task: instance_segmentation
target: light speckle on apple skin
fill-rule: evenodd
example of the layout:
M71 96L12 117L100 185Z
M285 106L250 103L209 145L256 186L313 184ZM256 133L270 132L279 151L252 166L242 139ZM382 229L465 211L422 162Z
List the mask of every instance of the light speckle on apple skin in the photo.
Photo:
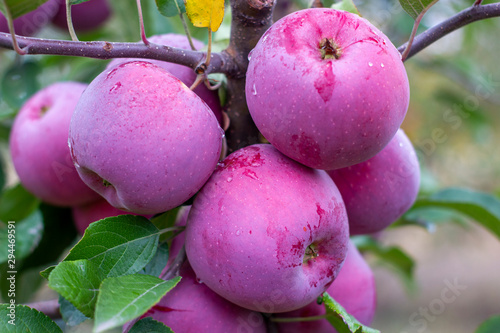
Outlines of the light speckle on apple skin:
M387 144L394 135L405 117L409 102L409 82L399 53L388 38L367 21L353 14L337 10L313 8L295 12L276 22L262 37L252 52L246 78L246 98L252 118L263 135L280 151L291 158L310 167L328 170L349 166L371 158ZM340 59L321 59L319 44L323 38L333 38L342 49ZM369 66L369 62L376 65L383 62L384 66Z
M85 204L99 199L101 197L82 181L73 165L68 144L68 132L70 121L76 105L87 85L82 83L74 82L61 82L49 86L41 90L31 97L22 107L15 119L9 139L10 149L14 166L22 184L29 191L44 201L59 206L71 206ZM41 112L43 108L47 108L46 113Z
M420 170L417 155L410 141L403 130L398 130L395 136L385 148L372 158L362 163L345 168L334 170L328 172L336 184L343 197L348 215L351 235L375 233L384 229L394 222L412 206L417 197L420 183Z
M207 183L198 194L189 213L186 234L186 250L188 258L197 276L213 290L230 301L243 307L261 312L282 312L297 309L312 301L327 288L337 275L346 254L348 238L348 225L344 204L335 185L324 171L310 169L286 157L270 145L253 145L239 150L228 156L218 167ZM305 249L314 242L320 256L303 264Z
M229 302L215 293L202 283L198 282L194 273L187 262L181 268L180 274L182 278L180 282L154 306L145 313L141 318L151 317L155 320L162 322L169 327L175 332L182 333L214 332L233 332L266 333L266 328L261 314L239 307ZM124 328L124 332L129 328L127 324Z
M371 269L353 243L349 241L349 246L346 259L336 279L328 289L327 292L338 302L353 316L364 325L369 325L372 321L375 313L376 305L376 291L374 275ZM327 319L314 321L287 323L277 323L279 333L337 333ZM305 307L291 312L278 314L278 317L290 318L299 317L317 316L326 314L325 306L314 301Z
M162 68L148 62L135 61L122 64L100 74L89 86L82 96L71 121L69 139L73 160L82 179L109 201L114 207L139 214L154 214L166 211L181 204L195 194L207 180L215 168L220 154L223 133L213 113L203 101L180 81ZM103 183L103 179L110 183L107 187Z
M130 61L147 61L163 68L179 79L189 87L195 82L197 76L192 68L181 65L163 61L147 59L117 58L112 60L107 67L108 70L120 64ZM216 91L209 90L204 84L200 84L194 91L210 107L220 124L223 125L222 109L218 95ZM170 33L170 34L155 35L148 38L149 41L156 44L169 46L182 49L191 50L189 42L186 36L184 35ZM206 46L200 41L193 38L193 43L196 49L200 50Z

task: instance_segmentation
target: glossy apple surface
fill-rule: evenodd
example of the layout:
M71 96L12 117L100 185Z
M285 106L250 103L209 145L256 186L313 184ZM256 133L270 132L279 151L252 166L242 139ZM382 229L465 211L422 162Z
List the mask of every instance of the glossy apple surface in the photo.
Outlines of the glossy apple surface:
M309 167L328 170L340 168L359 163L372 157L386 145L396 133L405 116L409 102L409 85L407 76L400 54L385 35L366 20L348 12L325 8L314 8L295 12L276 22L261 38L251 54L246 79L246 97L251 116L264 137L282 153Z
M133 60L138 60L147 61L165 69L183 82L189 87L193 84L196 79L196 74L191 68L177 64L162 61L147 59L116 58L109 63L107 68L109 69L120 64ZM204 84L201 84L193 91L204 100L214 113L222 127L223 124L222 109L217 92L208 89ZM186 36L177 34L170 33L170 34L157 35L149 37L148 40L152 43L169 46L182 49L191 50L189 42ZM203 49L205 45L200 41L193 38L193 44L197 50Z
M188 217L186 232L186 252L191 265L199 278L217 293L230 301L243 307L261 312L284 312L303 307L318 297L334 280L347 252L348 226L344 204L335 185L324 171L310 169L286 157L270 145L253 145L234 152L223 161L196 197Z
M83 32L90 31L99 27L111 16L111 9L108 0L91 0L86 2L71 6L71 13L73 26L76 32ZM52 23L58 27L64 30L68 29L67 23L66 8L65 0L60 0L58 10L56 14L52 19Z
M369 325L372 321L375 313L376 305L376 292L374 276L372 271L353 243L350 241L346 260L336 279L328 289L327 292L331 296L362 324ZM278 323L278 331L281 333L335 333L337 332L325 318L321 320L297 322L291 323ZM326 312L324 305L318 305L315 300L305 307L291 312L278 314L279 317L293 318L294 317L307 317L324 315Z
M49 0L35 10L17 18L14 21L14 28L16 35L31 36L35 34L43 27L49 23L56 13L58 9L58 0ZM9 33L8 23L4 15L0 12L0 32Z
M420 179L420 170L417 156L413 146L403 130L399 130L387 146L374 157L362 163L345 168L334 170L328 172L338 187L345 202L349 221L351 235L375 233L384 229L394 222L412 206L418 194Z
M154 214L166 211L183 203L197 192L207 180L216 167L220 153L223 133L214 115L204 102L178 79L162 68L148 62L135 61L122 64L100 74L89 86L81 97L71 121L69 139L73 161L82 179L116 208L140 214Z
M71 160L70 151L68 147L68 132L70 121L76 105L87 85L75 82L61 82L49 86L41 90L31 97L23 106L16 117L10 135L9 141L13 164L23 186L29 191L42 200L51 204L61 206L71 206L84 204L98 199L101 197L87 186L80 178Z

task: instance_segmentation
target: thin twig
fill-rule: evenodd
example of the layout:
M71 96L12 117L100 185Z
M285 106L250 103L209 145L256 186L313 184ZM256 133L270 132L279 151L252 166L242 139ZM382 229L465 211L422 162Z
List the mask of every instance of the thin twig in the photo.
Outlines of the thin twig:
M177 255L172 263L169 268L162 273L159 277L164 280L169 280L179 275L179 271L181 267L187 259L186 256L185 246L183 246L179 251Z
M72 40L76 42L79 41L78 36L77 38L76 32L74 28L72 20L71 7L70 0L67 0L65 1L66 5L66 14L67 24L68 30Z
M150 42L148 40L146 36L144 24L143 13L142 11L141 0L137 0L138 13L140 26L140 30L141 38L143 42L146 46L149 46Z
M25 55L26 51L22 49L19 45L17 40L17 36L15 35L14 20L12 17L12 15L8 6L4 6L6 11L5 16L7 21L9 30L11 33L11 39L13 47L13 48L17 54L21 55Z
M183 14L182 15L182 12L179 13L180 19L181 21L190 45L191 49L194 51L196 51L196 47L194 45L191 34L188 27Z
M402 61L404 62L408 56L408 55L411 50L412 45L421 21L426 11L424 11L419 14L414 22L413 28L411 34L407 43L407 46L402 55Z

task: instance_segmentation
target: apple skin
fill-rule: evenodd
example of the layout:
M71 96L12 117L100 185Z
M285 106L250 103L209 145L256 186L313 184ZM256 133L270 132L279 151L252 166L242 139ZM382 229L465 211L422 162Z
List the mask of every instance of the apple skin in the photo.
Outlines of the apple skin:
M251 53L246 79L246 98L251 115L256 125L266 139L285 155L307 166L318 169L331 170L359 163L372 157L384 147L396 133L405 116L409 102L409 85L407 75L400 54L386 36L366 20L348 12L325 8L313 8L295 12L281 19L268 29ZM320 48L321 40L333 37L340 50L339 59L322 59Z
M376 291L374 275L371 269L357 249L354 244L350 241L348 252L343 266L337 278L327 290L328 294L343 306L349 314L353 315L358 321L364 325L369 325L372 321L375 313L376 305ZM337 332L326 319L314 321L287 323L277 323L278 331L284 333L333 333ZM291 312L278 314L278 317L283 317L287 318L300 317L317 316L326 314L325 306L314 301L305 307Z
M362 163L345 168L334 170L328 172L336 184L345 202L349 221L351 235L366 234L371 234L381 231L394 222L412 206L418 194L420 181L420 170L417 156L413 146L403 130L398 130L395 136L385 148L374 157Z
M112 206L105 200L101 199L102 200L95 201L85 205L72 207L72 214L74 223L77 230L82 236L87 228L91 223L109 217L117 216L131 213L120 210ZM148 219L152 217L152 215L143 215Z
M311 169L286 157L270 145L260 144L243 148L231 154L221 163L195 199L188 217L186 232L186 251L193 270L206 285L221 296L242 307L261 312L286 312L305 306L325 291L337 275L347 252L348 236L348 224L344 204L335 185L324 171ZM312 243L318 256L304 261L305 252Z
M111 60L106 69L109 69L123 63L134 60L147 61L165 69L184 83L189 87L193 84L197 76L193 69L182 65L156 60L152 60L125 58L119 58ZM223 122L222 109L218 95L216 91L209 90L204 84L200 84L197 88L193 90L196 94L204 100L214 113L221 126L223 126ZM188 38L184 35L169 33L170 34L155 35L148 38L151 43L173 47L182 49L191 50ZM193 38L193 44L197 50L204 48L203 42Z
M79 99L87 85L82 83L72 82L61 82L49 86L41 90L34 95L23 105L15 119L10 136L9 144L14 166L22 184L26 189L45 202L59 206L69 206L80 205L97 200L101 197L86 185L80 178L72 162L68 145L68 131L72 114ZM44 112L43 108L49 108Z
M141 318L150 317L163 323L177 333L222 332L266 333L266 329L262 315L258 313L237 306L229 302L216 294L207 287L203 283L199 283L187 261L181 268L180 274L182 278L180 282L154 306L144 314ZM124 328L124 332L127 332L131 325L127 323Z
M14 28L16 35L31 36L35 34L43 27L48 24L53 17L56 13L58 9L58 0L50 0L36 9L14 20ZM0 12L0 32L9 33L9 30L7 20L4 15Z
M223 132L209 107L195 94L179 80L163 69L148 62L135 61L122 64L102 73L93 80L83 94L76 108L70 124L69 139L71 154L77 170L84 182L104 197L115 208L140 214L157 214L178 206L195 194L209 178L217 164L221 148Z
M96 29L106 22L106 20L111 16L111 9L108 0L92 0L71 6L73 27L78 32L87 32ZM52 19L52 23L63 30L68 30L67 21L65 0L60 0L58 10L56 14Z

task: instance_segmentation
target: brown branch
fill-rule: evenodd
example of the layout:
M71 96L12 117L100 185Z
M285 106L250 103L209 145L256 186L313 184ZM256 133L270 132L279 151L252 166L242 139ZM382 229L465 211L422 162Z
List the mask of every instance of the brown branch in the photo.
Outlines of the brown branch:
M25 305L29 307L37 310L43 313L52 319L58 319L62 318L59 308L59 303L57 299L30 303L29 303Z
M441 38L454 31L464 26L476 21L500 16L500 3L493 3L495 4L481 5L474 5L462 11L439 24L427 30L416 36L412 46L406 59L406 60ZM397 49L403 54L408 44L406 43Z

